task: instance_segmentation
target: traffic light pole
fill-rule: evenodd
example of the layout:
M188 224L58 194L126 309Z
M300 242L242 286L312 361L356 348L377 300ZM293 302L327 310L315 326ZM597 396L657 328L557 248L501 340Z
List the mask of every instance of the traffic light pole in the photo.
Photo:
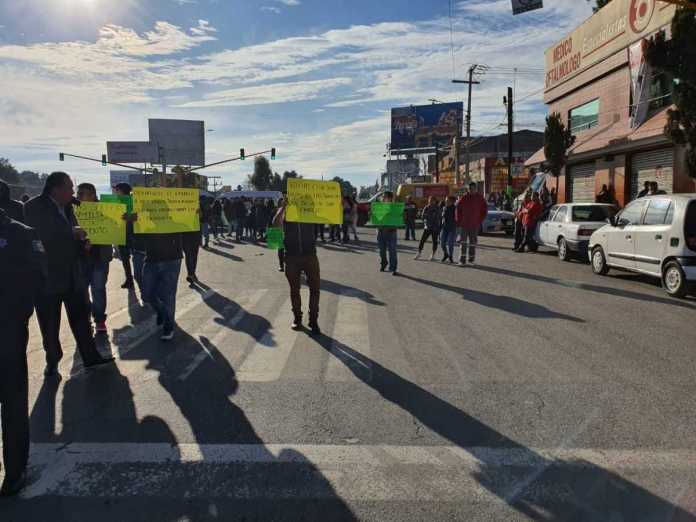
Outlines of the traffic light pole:
M475 84L480 84L480 81L473 81L473 76L479 64L473 64L468 71L469 76L468 80L452 80L452 83L459 84L468 84L468 95L466 121L466 138L465 149L466 153L465 160L465 182L467 186L470 182L470 151L469 147L471 128L471 114L472 92L472 86ZM457 166L455 174L456 185L457 183L458 187L461 183L458 166L458 157L459 151L458 140L456 141L455 154Z
M190 170L190 172L193 172L207 168L236 161L243 160L247 158L259 156L270 153L271 155L271 159L275 159L276 148L272 148L272 149L264 151L254 153L250 154L240 154L240 156L233 158L213 163L198 167Z
M513 177L512 173L513 159L513 103L514 105L513 96L513 89L508 86L507 93L507 106L508 140L508 180L507 178L508 192L512 193Z
M102 166L111 165L117 166L141 172L147 172L152 173L152 169L142 168L132 166L114 162L104 160L104 158L100 159L92 158L73 154L61 152L59 154L59 160L64 161L64 157L66 156L79 159L101 163Z

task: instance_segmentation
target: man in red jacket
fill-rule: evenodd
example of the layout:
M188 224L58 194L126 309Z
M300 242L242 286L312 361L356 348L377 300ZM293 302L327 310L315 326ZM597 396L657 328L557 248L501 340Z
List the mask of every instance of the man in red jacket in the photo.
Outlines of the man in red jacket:
M477 184L472 182L469 186L469 191L459 199L456 206L455 215L456 222L460 239L460 255L459 266L465 266L467 257L467 247L468 249L468 261L472 266L475 262L476 246L478 239L478 235L481 225L485 219L488 211L486 202L482 195L478 192Z
M528 247L534 243L534 237L537 222L543 210L539 194L537 192L533 193L531 201L525 203L520 213L521 213L522 224L524 228L524 241L517 251L518 252L524 252L526 247Z

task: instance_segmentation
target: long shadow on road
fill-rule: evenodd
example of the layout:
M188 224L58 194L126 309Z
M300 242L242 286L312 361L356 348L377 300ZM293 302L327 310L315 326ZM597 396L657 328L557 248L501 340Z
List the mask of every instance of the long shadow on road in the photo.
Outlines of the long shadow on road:
M588 462L550 459L515 441L423 388L399 375L341 342L324 335L316 340L321 347L339 360L362 382L380 394L383 399L397 406L427 428L474 456L480 462L480 469L473 475L481 485L511 507L534 520L561 521L643 521L696 522L696 516L614 473ZM531 470L514 466L502 467L498 452L491 452L492 448L515 450L515 462L526 462ZM554 496L543 494L542 483L564 493Z
M407 275L401 273L401 278L413 281L422 284L461 295L465 300L490 308L496 309L524 317L536 319L560 319L580 323L586 322L579 318L555 312L544 306L505 295L497 295L470 289L450 285L443 283Z

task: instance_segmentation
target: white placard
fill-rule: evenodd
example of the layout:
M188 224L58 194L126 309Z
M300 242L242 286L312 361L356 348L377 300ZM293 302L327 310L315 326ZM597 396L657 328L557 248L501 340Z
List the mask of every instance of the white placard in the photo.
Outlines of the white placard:
M180 165L185 166L201 166L205 164L205 146L204 121L160 119L149 119L149 139L157 151L158 157L156 163L165 163L170 166Z

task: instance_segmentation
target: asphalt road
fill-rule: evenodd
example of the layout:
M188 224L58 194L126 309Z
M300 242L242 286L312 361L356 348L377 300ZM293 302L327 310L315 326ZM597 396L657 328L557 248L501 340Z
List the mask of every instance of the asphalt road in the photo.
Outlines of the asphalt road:
M20 498L0 500L0 521L378 520L491 520L696 521L695 317L696 301L667 298L656 282L628 274L593 275L588 264L560 262L552 253L516 254L505 237L484 237L475 268L412 260L416 243L400 240L399 277L379 272L374 230L361 229L361 244L321 246L321 338L291 331L287 283L277 269L275 251L224 241L201 253L198 290L180 284L175 343L160 344L151 312L120 286L123 276L118 260L110 265L108 338L99 339L102 350L118 355L117 365L84 372L66 326L61 380L44 379L40 336L33 318L29 353L32 431L31 484Z

